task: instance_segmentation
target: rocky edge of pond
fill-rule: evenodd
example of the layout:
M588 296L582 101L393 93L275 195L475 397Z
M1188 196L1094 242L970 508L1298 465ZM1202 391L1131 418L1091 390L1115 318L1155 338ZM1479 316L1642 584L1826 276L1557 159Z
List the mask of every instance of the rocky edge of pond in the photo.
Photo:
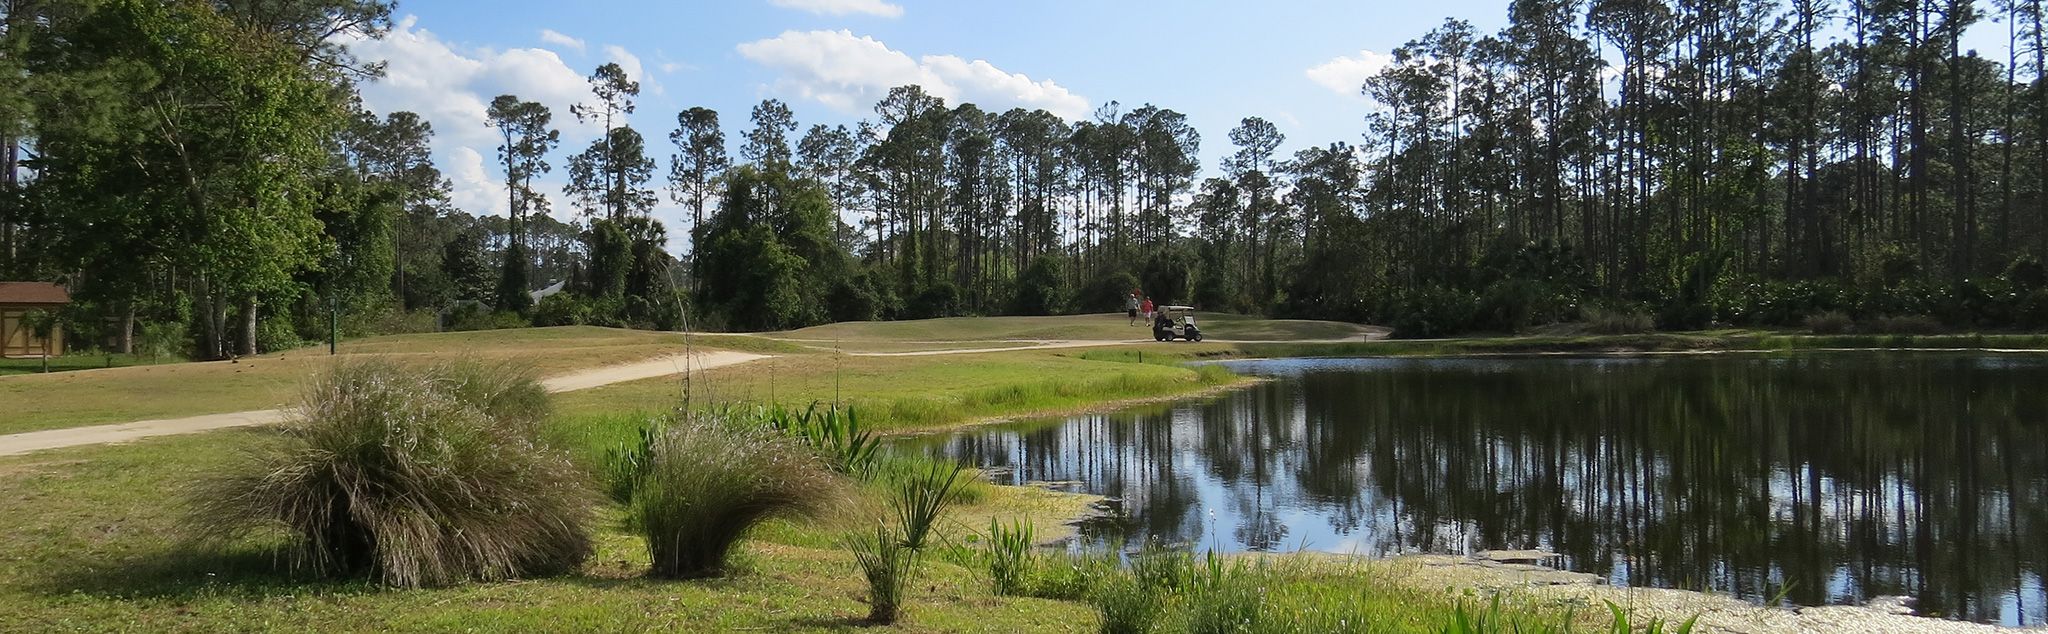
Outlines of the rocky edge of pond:
M1795 632L1808 633L1872 633L1984 634L1998 632L2045 632L2048 628L2017 628L1916 616L1907 597L1880 597L1866 604L1783 608L1762 606L1725 595L1678 589L1620 587L1609 585L1601 576L1552 568L1545 563L1559 560L1561 556L1543 551L1487 551L1472 555L1409 555L1377 560L1385 565L1383 579L1409 587L1465 589L1502 593L1541 604L1554 604L1605 613L1607 601L1628 610L1637 624L1658 618L1673 624L1698 616L1694 632L1755 634Z

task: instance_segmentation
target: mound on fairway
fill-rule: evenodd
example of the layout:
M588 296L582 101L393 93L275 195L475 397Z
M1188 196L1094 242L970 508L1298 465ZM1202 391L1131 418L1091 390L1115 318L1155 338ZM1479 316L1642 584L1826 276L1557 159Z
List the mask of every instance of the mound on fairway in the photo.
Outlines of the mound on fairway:
M769 336L794 340L825 341L946 341L1067 340L1151 340L1150 328L1144 323L1132 325L1124 314L1098 314L1042 317L968 317L880 322L845 322L774 333ZM1229 313L1196 313L1205 337L1220 340L1249 341L1279 341L1364 339L1382 332L1374 328L1341 322L1297 320L1275 320Z

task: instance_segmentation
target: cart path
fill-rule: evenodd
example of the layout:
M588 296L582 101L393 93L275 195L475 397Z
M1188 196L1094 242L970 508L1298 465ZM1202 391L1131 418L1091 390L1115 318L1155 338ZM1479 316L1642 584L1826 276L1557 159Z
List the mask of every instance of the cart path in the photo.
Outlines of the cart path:
M274 424L284 421L289 411L281 409L259 410L28 432L0 436L0 457L73 446L126 442L159 436L194 433L227 428ZM696 371L745 363L769 357L765 355L730 351L709 351L688 356L674 355L641 361L600 367L544 379L542 385L548 392L563 392L589 389L617 383L681 374L685 369Z
M287 419L288 409L270 409L87 426L0 435L0 457L82 445L119 443L160 436L193 433L229 428L274 424ZM544 379L541 383L550 393L590 389L618 383L682 374L686 368L692 372L746 363L775 356L731 351L708 351L687 355L672 355L642 361L600 367ZM1022 346L877 352L841 352L849 356L886 357L928 356L1117 346L1156 343L1148 339L1125 340L1005 340L1001 343L1027 344ZM1384 339L1387 330L1365 327L1356 335L1339 339L1291 340L1284 343L1340 343ZM779 338L753 335L763 339L787 342L823 350L834 350L819 340ZM1215 339L1210 343L1255 343L1259 342ZM918 343L992 343L959 341L955 342L913 342Z

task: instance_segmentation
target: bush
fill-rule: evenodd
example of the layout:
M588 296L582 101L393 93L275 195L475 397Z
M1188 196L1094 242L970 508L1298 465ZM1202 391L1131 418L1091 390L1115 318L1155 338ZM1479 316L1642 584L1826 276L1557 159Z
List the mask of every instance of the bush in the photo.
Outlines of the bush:
M1473 327L1478 311L1478 299L1466 291L1445 287L1429 287L1406 293L1396 298L1392 325L1395 336L1402 338L1429 338L1446 336L1466 332Z
M474 331L523 328L533 325L526 318L515 312L498 311L494 312L480 304L466 304L449 312L446 323L446 331Z
M1042 255L1032 260L1016 281L1015 294L1011 302L1010 313L1020 315L1053 315L1066 313L1070 300L1071 290L1067 287L1066 258L1056 255Z
M1848 333L1855 324L1853 319L1845 313L1838 311L1826 311L1807 315L1804 320L1804 325L1810 333L1818 335L1829 335Z
M442 585L468 580L495 580L573 570L593 552L588 526L594 498L585 480L564 454L539 445L532 434L538 411L531 397L541 389L531 377L498 365L452 364L423 369L380 362L359 362L338 367L310 382L283 447L258 456L251 465L199 484L192 522L203 535L224 539L278 526L292 536L291 564L324 575L367 575L399 588Z
M1584 317L1587 330L1596 334L1609 335L1639 334L1653 331L1653 319L1645 312L1638 310L1612 310L1595 308L1586 310Z
M180 321L143 322L135 342L134 354L149 356L152 360L168 357L174 358L184 356L193 348L185 322Z
M583 325L591 322L590 307L575 294L568 292L558 292L541 299L532 309L532 323L537 326L562 326Z
M1923 315L1909 315L1905 316L1885 316L1865 321L1863 331L1874 334L1937 334L1945 331L1942 323L1935 318Z
M259 322L256 334L257 351L264 353L291 349L306 346L306 341L300 337L288 316L282 315L273 315Z
M646 539L655 576L669 578L703 577L721 573L734 546L753 526L772 518L821 512L838 488L837 482L805 447L764 427L738 425L723 415L690 413L674 421L652 439L644 473L632 487L629 521Z
M961 306L961 290L950 281L941 281L927 287L914 298L907 309L913 318L938 318L956 316L960 314Z
M843 277L833 284L827 298L828 312L834 322L862 321L874 321L881 317L883 310L882 301L870 284L868 278L864 276Z
M2022 296L2014 312L2015 326L2026 329L2037 329L2048 328L2048 287L2031 291Z
M1074 299L1075 309L1081 312L1123 312L1126 300L1132 289L1138 288L1140 284L1139 280L1129 272L1118 270L1104 273L1089 281L1083 288L1078 291Z

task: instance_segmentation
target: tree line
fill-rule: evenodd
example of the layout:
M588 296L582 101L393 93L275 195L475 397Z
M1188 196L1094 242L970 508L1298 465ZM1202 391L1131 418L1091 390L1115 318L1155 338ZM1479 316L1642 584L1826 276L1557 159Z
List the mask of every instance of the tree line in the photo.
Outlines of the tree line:
M586 148L562 148L555 112L512 94L489 105L510 214L478 217L455 208L430 158L431 126L411 112L368 113L355 90L382 70L349 56L340 36L377 37L389 26L390 3L360 0L11 0L0 36L0 71L23 80L0 87L0 126L9 165L0 188L0 277L65 280L81 299L73 327L126 350L135 334L162 334L212 358L322 336L333 313L352 334L422 327L423 313L459 326L590 324L667 328L780 329L838 320L1116 310L1129 289L1201 309L1387 323L1410 335L1510 330L1621 313L1673 329L1720 323L1791 326L1820 313L1862 320L1915 316L1963 329L2048 326L2048 284L2039 261L2048 247L2048 102L2040 0L1884 0L1512 0L1507 28L1488 36L1455 18L1401 47L1359 90L1374 102L1356 143L1337 141L1282 155L1283 131L1256 116L1225 132L1228 156L1205 176L1199 131L1172 108L1111 102L1072 122L1045 110L988 111L907 85L890 90L858 124L801 126L787 103L760 102L730 145L719 112L700 106L679 112L663 146L629 125L640 86L615 64L592 72L590 98L567 114L600 132ZM669 228L652 215L665 198L688 214L687 255L669 253ZM567 176L568 223L535 186L559 161ZM1966 32L2001 26L2003 60L1962 48ZM532 303L531 291L557 281L569 290Z

